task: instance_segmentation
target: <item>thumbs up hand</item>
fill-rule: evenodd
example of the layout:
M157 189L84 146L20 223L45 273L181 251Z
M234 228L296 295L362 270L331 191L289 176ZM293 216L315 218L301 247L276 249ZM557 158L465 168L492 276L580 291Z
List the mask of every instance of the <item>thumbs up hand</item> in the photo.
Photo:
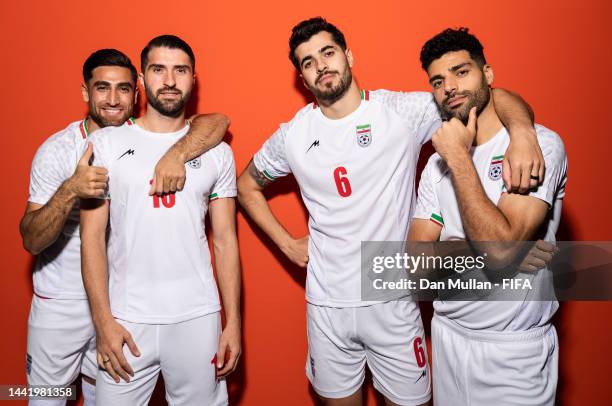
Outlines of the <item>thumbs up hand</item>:
M104 168L90 165L90 161L93 154L93 146L89 142L85 151L79 161L73 175L67 180L69 188L76 197L87 199L88 198L98 198L104 195L108 182L108 171Z
M476 106L470 110L468 123L466 127L459 119L455 118L443 123L432 138L432 143L436 151L448 163L448 159L459 153L464 153L466 150L469 151L473 143L476 133L477 116L476 115Z

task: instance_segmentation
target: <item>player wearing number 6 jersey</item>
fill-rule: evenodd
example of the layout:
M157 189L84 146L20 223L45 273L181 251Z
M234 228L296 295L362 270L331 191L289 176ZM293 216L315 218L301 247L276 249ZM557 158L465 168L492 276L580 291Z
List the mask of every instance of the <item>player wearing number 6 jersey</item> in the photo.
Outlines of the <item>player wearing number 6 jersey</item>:
M142 82L147 94L147 112L135 124L101 131L93 137L95 162L109 169L107 199L84 202L81 212L83 271L83 278L91 306L97 337L98 362L101 368L98 374L97 405L146 405L151 396L159 373L163 373L169 404L192 405L227 405L227 392L224 377L235 368L240 352L240 324L239 307L240 275L235 223L235 168L231 148L223 143L186 163L187 179L183 190L175 194L149 195L152 168L165 151L188 132L184 111L194 85L195 58L189 45L178 37L163 35L152 40L142 52ZM226 327L221 330L220 303L212 268L204 222L206 213L210 213L216 268L226 316ZM104 232L110 217L110 233L107 252Z
M413 200L416 163L422 144L428 141L441 122L431 94L360 90L352 76L353 54L347 49L343 33L320 17L299 23L294 29L290 41L290 57L306 86L316 96L316 102L301 109L291 121L281 126L256 154L238 182L240 202L254 220L294 263L308 268L306 292L308 333L307 374L315 390L326 404L361 404L362 398L360 388L364 379L366 361L372 372L375 388L383 394L389 404L414 405L424 404L430 400L430 384L422 323L416 302L409 300L382 303L361 301L360 241L377 240L397 241L406 239ZM309 214L309 236L296 240L284 229L271 212L262 191L273 179L294 173ZM525 110L521 116L526 127L531 125Z

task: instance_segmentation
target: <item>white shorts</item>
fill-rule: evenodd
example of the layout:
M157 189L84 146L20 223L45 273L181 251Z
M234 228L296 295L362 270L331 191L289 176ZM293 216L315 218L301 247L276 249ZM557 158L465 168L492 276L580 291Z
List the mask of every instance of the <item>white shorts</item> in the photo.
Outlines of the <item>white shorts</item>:
M420 405L431 399L431 386L424 332L418 305L412 301L394 301L362 307L336 308L307 304L308 357L306 364L306 373L315 391L321 396L328 398L344 398L356 392L364 382L366 362L372 372L374 387L388 399L400 405Z
M536 328L523 332L494 332L469 330L442 316L434 316L432 323L432 344L434 400L436 406L462 405L481 406L503 406L554 405L558 372L558 341L556 331L553 325Z
M33 295L28 324L26 364L27 381L29 385L71 385L80 373L95 379L97 372L95 330L92 322L88 300L64 300L43 298Z
M147 405L152 394L160 371L165 382L166 400L170 406L177 405L185 406L196 405L216 406L229 404L225 379L216 380L216 366L213 361L218 349L221 326L220 312L216 312L181 323L161 325L132 323L121 320L116 320L129 331L141 354L140 357L133 356L126 344L123 349L126 359L135 372L129 383L122 380L117 384L105 370L99 370L96 391L96 406L130 406Z

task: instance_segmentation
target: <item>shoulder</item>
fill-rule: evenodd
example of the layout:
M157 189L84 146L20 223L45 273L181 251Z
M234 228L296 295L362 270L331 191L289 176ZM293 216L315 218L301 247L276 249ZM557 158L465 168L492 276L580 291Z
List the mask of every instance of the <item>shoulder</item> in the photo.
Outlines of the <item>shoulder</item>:
M433 95L429 92L423 92L419 91L409 92L393 91L385 89L379 89L377 90L369 91L370 100L374 102L381 103L385 105L399 109L419 108L419 107L423 108L433 103Z
M48 137L39 147L36 153L36 158L44 155L53 154L56 158L63 153L67 153L75 149L75 139L80 138L79 127L83 120L79 120L70 124L65 128Z
M433 153L429 158L422 172L421 177L426 177L434 183L438 183L445 175L449 171L445 161L441 157L438 153Z
M309 120L313 117L316 112L317 106L315 103L309 103L296 112L296 114L288 121L281 124L280 127L285 133L297 125L299 125Z
M224 158L225 157L234 155L233 154L233 152L230 146L225 141L221 141L219 144L212 148L208 151L206 153L211 155L212 156Z
M559 151L565 153L565 149L563 141L561 137L555 132L541 125L536 123L535 126L538 141L542 149L554 149Z

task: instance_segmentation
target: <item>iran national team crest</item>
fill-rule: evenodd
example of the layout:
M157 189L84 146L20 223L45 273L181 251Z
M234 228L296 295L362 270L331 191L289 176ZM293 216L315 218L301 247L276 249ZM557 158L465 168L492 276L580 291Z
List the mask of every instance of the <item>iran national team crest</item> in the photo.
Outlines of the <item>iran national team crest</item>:
M188 166L194 169L199 169L201 166L201 160L200 156L197 157L187 162Z
M489 169L489 171L488 175L491 180L496 181L500 179L502 175L502 171L504 155L493 156Z
M356 126L356 132L358 143L361 147L366 147L370 145L372 139L371 130L371 125L369 124L363 124L365 125L360 125Z

